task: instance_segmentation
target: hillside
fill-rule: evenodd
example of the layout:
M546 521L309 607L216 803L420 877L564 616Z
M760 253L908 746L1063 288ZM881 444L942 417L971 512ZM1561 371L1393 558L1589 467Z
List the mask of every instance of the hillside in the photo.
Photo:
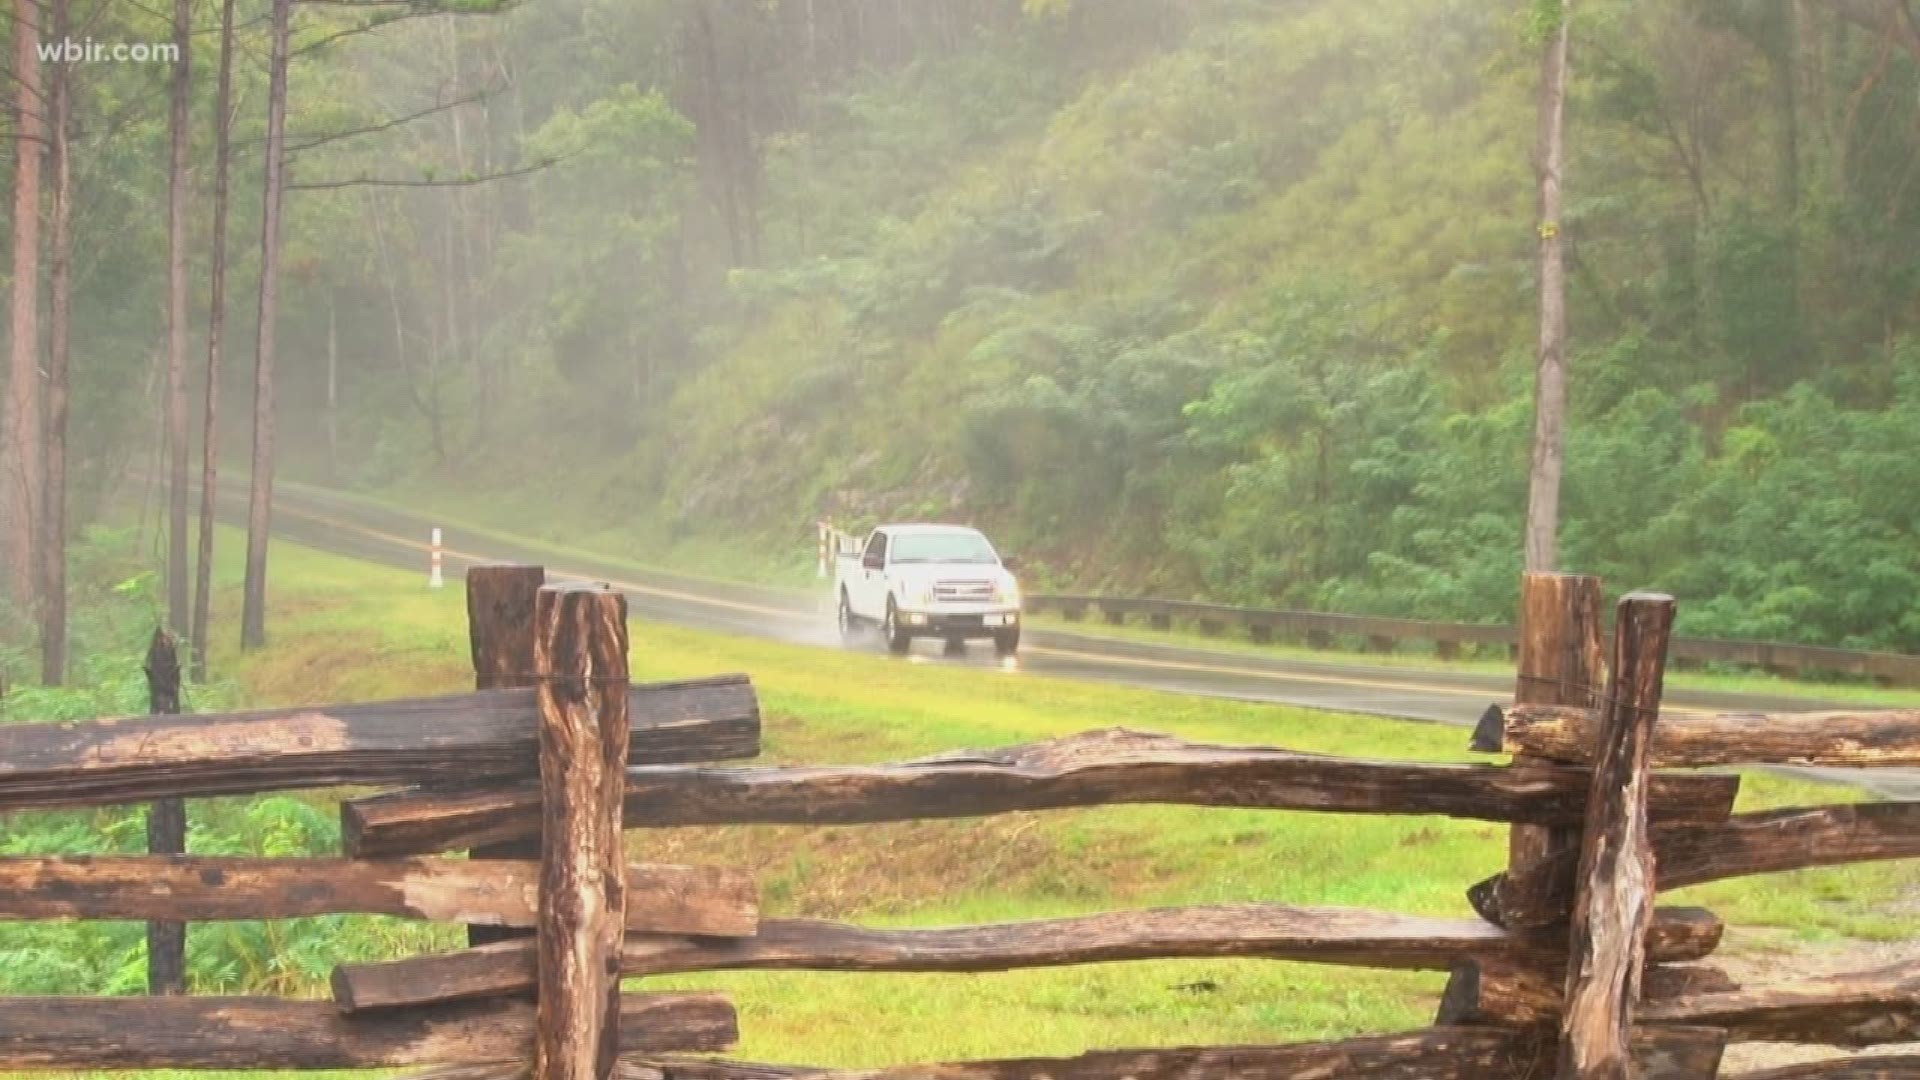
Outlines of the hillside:
M283 471L656 562L763 577L801 572L821 515L853 527L896 516L968 518L993 530L1046 584L1416 616L1504 620L1512 610L1532 413L1536 234L1532 166L1541 17L1532 0L899 0L790 0L714 5L678 0L553 0L431 19L312 9L296 25L291 167L279 398ZM1920 549L1914 546L1920 417L1919 39L1852 6L1781 0L1592 1L1574 15L1567 172L1572 394L1561 542L1563 566L1686 597L1684 632L1920 651ZM133 123L89 129L76 244L125 254L76 266L75 310L113 314L76 324L76 515L83 520L158 440L155 427L121 421L150 387L162 260L152 154L164 132L138 112ZM237 130L236 275L249 282L259 117L248 103ZM135 71L104 70L85 86L84 116L144 94ZM237 465L249 435L243 406L226 412L226 450ZM250 400L246 355L226 364L225 401ZM239 101L259 101L260 72L242 65ZM242 45L260 33L252 2L241 4ZM251 338L237 297L229 339ZM126 11L127 33L160 33Z
M635 552L758 567L771 545L802 561L810 521L953 516L989 524L1057 583L1280 605L1494 619L1511 611L1531 414L1533 49L1521 14L1495 4L1211 5L1176 32L1090 51L1094 30L1030 21L821 94L798 126L766 141L762 266L733 269L682 377L639 409L646 422L585 469L602 517L555 505L555 529L588 528ZM1569 566L1688 595L1693 633L1920 648L1912 510L1882 496L1920 480L1900 446L1916 429L1913 263L1891 238L1918 223L1913 198L1866 175L1836 177L1837 156L1884 160L1887 139L1920 146L1890 93L1914 85L1914 64L1894 61L1848 99L1757 109L1774 75L1764 29L1681 4L1659 16L1602 6L1586 13L1572 124L1573 398L1564 548ZM1850 87L1868 35L1842 26L1805 26L1787 78ZM1728 86L1698 87L1703 63ZM1798 158L1779 164L1788 125Z

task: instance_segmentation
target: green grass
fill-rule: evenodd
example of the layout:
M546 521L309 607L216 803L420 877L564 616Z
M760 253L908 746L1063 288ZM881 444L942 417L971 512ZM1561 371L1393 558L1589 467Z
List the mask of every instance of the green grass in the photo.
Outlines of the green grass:
M847 828L764 827L632 833L634 857L745 867L758 879L767 913L840 918L886 925L931 925L1043 917L1155 905L1259 900L1465 917L1464 888L1504 863L1504 829L1445 819L1131 806ZM854 1066L986 1056L1075 1053L1086 1048L1327 1038L1419 1026L1430 1020L1442 976L1261 961L1212 960L1135 963L983 975L736 973L646 980L645 987L721 987L740 1006L743 1058ZM1171 733L1190 739L1419 760L1470 761L1460 729L1062 681L1006 672L903 663L877 654L820 650L633 622L632 667L640 679L749 671L764 703L767 758L783 762L859 762L1040 739L1116 724ZM241 656L229 624L216 635L215 672L232 676L252 704L317 702L457 690L469 684L460 590L427 591L417 576L277 543L273 551L269 649ZM1707 903L1734 924L1783 927L1806 939L1907 936L1916 923L1889 903L1911 889L1914 865L1891 863L1721 883L1673 895L1671 903ZM1848 791L1757 773L1743 784L1743 809L1850 799ZM222 558L218 615L229 619L237 602L237 565ZM238 554L237 534L223 530L222 552Z
M1258 900L1467 916L1462 889L1503 863L1505 831L1492 825L1447 820L1165 807L1115 808L852 828L759 827L634 833L635 855L740 866L756 873L768 911L903 925L1019 919L1153 905ZM1071 1053L1088 1047L1314 1038L1414 1026L1429 1020L1441 977L1271 962L1222 960L1142 963L989 975L732 974L653 980L648 985L724 987L740 1004L745 1057L850 1066L986 1055ZM1471 760L1458 729L941 666L710 634L635 621L631 661L637 678L751 672L764 703L768 759L785 762L859 762L1040 739L1118 724L1200 740L1268 744L1352 755L1447 761ZM272 648L255 655L215 654L216 669L232 671L256 703L362 698L457 689L468 682L460 591L427 591L415 575L279 544L273 553ZM1787 928L1806 938L1905 936L1915 921L1888 909L1914 878L1912 864L1890 863L1727 882L1674 894L1672 902L1707 903L1733 923ZM1762 773L1744 781L1742 809L1851 799L1843 790Z

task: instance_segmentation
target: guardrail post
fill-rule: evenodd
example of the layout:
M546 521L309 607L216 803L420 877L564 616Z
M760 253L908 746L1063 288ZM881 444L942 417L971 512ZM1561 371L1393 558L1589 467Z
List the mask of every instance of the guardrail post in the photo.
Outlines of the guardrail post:
M615 972L624 934L626 887L622 827L622 805L629 731L626 603L623 595L601 586L549 585L538 591L535 646L542 802L542 845L537 942L537 1004L533 1080L607 1080L615 1070L619 1038L619 980Z
M1637 592L1622 599L1618 607L1610 678L1602 712L1570 931L1565 1007L1561 1027L1559 1080L1627 1080L1631 1073L1629 1042L1645 956L1645 936L1652 922L1655 870L1647 811L1652 733L1660 704L1666 651L1676 608L1671 596Z
M495 564L470 567L465 578L470 647L476 690L509 689L535 685L535 612L538 593L546 581L544 567ZM527 860L539 858L540 843L535 837L476 848L469 853L471 858ZM493 926L468 926L469 945L477 945L526 936L526 931Z
M185 923L157 921L147 924L149 995L185 995ZM164 628L156 628L144 665L149 692L149 711L153 714L175 715L181 711L180 696L181 674L175 638ZM168 798L155 801L149 808L147 827L149 854L178 856L186 851L186 819L184 799Z

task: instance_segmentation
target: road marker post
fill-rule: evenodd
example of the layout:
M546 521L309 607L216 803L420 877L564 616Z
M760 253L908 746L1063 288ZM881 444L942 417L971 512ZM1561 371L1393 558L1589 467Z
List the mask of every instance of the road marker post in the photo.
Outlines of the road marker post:
M443 540L441 527L433 527L431 532L429 588L438 589L444 587L443 566Z

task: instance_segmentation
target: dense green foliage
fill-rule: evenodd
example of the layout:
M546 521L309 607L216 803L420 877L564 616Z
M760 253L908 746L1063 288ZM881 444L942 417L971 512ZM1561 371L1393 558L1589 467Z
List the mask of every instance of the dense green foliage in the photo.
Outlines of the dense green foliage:
M141 664L162 607L152 574L137 569L145 560L127 533L100 533L75 546L77 597L74 672L67 688L17 687L0 699L0 724L144 714L149 692ZM195 993L304 992L321 985L341 958L374 959L443 945L460 930L372 917L334 916L281 921L196 924L189 927L188 978ZM0 921L0 994L144 993L147 985L145 923L100 921ZM339 813L323 799L288 796L192 800L187 849L194 854L283 857L340 853ZM0 856L146 853L147 846L145 807L6 814ZM188 686L184 705L190 712L232 708L243 693L239 686L223 683Z
M294 77L294 128L312 135L486 94L397 128L299 151L294 180L471 178L532 167L520 178L460 187L353 186L292 193L286 420L300 471L368 487L443 490L523 529L619 535L650 556L760 547L807 559L810 522L825 513L851 525L901 515L971 518L991 528L1055 584L1357 611L1504 620L1513 608L1530 431L1534 309L1533 139L1539 4L1474 0L924 0L886 5L847 0L546 0L503 15L407 20L304 56ZM1583 1L1574 13L1568 180L1572 408L1561 542L1565 566L1679 593L1689 632L1920 650L1920 566L1911 447L1920 434L1920 110L1920 38L1800 0ZM339 324L338 416L323 408L329 313ZM352 14L308 12L303 39L316 41ZM78 412L101 420L106 382ZM150 330L137 303L116 316Z

